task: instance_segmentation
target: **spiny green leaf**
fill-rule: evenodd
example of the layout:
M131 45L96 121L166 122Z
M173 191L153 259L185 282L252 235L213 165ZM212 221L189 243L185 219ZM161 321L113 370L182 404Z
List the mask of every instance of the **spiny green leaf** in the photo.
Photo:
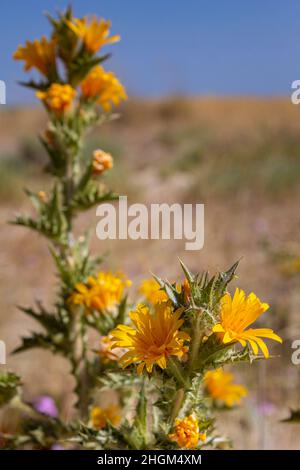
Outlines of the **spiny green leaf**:
M185 276L189 284L190 286L194 280L194 276L188 269L185 265L182 260L179 259L179 261Z

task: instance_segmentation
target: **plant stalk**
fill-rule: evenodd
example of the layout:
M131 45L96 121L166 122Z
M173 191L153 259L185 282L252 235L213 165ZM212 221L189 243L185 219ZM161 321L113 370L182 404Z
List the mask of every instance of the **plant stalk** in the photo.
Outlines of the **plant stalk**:
M201 330L201 326L202 320L201 311L198 311L197 314L194 324L192 341L191 346L190 358L189 360L188 369L189 373L193 372L197 359L204 334Z

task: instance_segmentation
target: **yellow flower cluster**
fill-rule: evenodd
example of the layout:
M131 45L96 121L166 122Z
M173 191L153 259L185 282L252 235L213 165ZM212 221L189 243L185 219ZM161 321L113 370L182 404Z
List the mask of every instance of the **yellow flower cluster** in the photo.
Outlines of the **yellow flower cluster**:
M98 104L106 111L110 111L113 105L118 106L122 100L126 100L127 96L124 88L113 72L108 72L98 65L92 69L80 85L83 97L87 100L92 99L96 99Z
M181 419L177 419L175 423L175 428L173 433L169 435L170 440L175 441L180 448L193 449L198 446L199 441L206 441L206 433L199 433L199 425L198 420L195 416L191 415Z
M63 115L72 105L74 99L76 95L76 90L69 85L65 84L54 83L45 91L38 91L36 94L37 97L42 100L47 108L53 112L58 116Z
M89 309L94 309L101 312L109 309L117 305L120 301L124 292L125 288L131 286L131 281L127 280L121 275L114 275L109 272L99 272L97 277L90 276L87 281L87 283L78 283L75 287L75 292L70 296L69 301L75 305L82 305Z
M71 21L67 21L68 26L76 35L80 39L81 39L88 52L92 54L96 53L102 46L107 44L116 42L120 40L120 36L117 35L109 37L109 33L111 25L110 21L107 21L103 19L98 20L97 16L93 16L90 18L86 16L86 17L79 19L75 18Z
M98 407L93 407L90 414L91 422L92 426L97 430L101 430L101 429L105 428L108 422L117 427L120 422L121 418L120 413L120 408L116 405L110 405L105 408Z
M133 363L138 364L137 371L140 375L145 367L150 374L155 363L164 370L167 366L167 359L171 356L181 357L189 350L185 343L191 339L186 332L178 331L183 324L183 319L180 319L182 310L173 311L156 281L148 280L142 283L140 290L149 301L154 304L154 314L151 314L147 306L140 304L135 311L129 313L134 326L120 325L111 332L113 344L112 348L116 347L123 348L128 351L120 358L120 365L124 368ZM268 352L267 347L260 337L269 338L281 342L281 338L269 329L249 329L244 331L260 314L268 308L267 304L262 304L256 296L252 294L246 298L244 292L237 290L232 300L230 294L225 294L221 301L221 318L219 323L213 327L212 331L218 335L223 343L233 343L239 341L244 347L249 342L255 354L258 354L258 344L267 358ZM227 391L234 391L242 396L245 391L244 387L231 384L232 388L229 388L230 381L227 375Z
M179 330L183 323L183 319L180 319L183 310L173 311L171 306L166 303L161 303L154 306L154 314L151 314L148 307L142 304L138 305L136 310L130 313L130 317L135 327L120 325L115 329L111 333L114 344L114 347L119 347L128 350L120 359L120 365L124 368L131 364L138 363L137 373L141 374L146 366L147 371L151 373L155 363L162 369L167 368L167 359L171 356L176 356L180 359L188 351L188 347L184 344L191 339L187 333Z
M13 56L15 60L20 60L24 61L24 69L27 71L32 68L36 68L39 72L46 76L50 73L55 64L55 53L56 41L52 39L49 41L44 35L41 40L27 41L25 46L19 45Z
M24 61L24 68L26 71L34 68L46 77L51 85L46 91L42 90L37 93L37 96L46 103L48 109L59 115L69 108L76 94L76 90L71 87L72 81L68 84L61 85L58 76L60 71L56 69L56 54L61 62L62 58L59 54L61 43L64 45L64 38L54 33L49 41L44 35L41 40L27 41L25 45L19 45L13 56L15 60L20 60ZM86 60L86 52L92 55L96 54L102 46L119 41L120 37L116 35L109 37L110 26L110 22L103 19L99 19L95 16L90 17L86 17L80 18L73 18L69 20L65 20L64 26L68 27L67 33L75 35L75 42L76 60ZM79 85L82 91L82 95L85 100L93 99L102 107L105 112L110 111L113 105L118 106L122 100L126 100L127 97L125 89L113 72L105 71L102 66L97 65L84 77ZM64 76L69 77L70 71L68 61L65 63L66 69ZM59 83L50 83L54 81Z
M253 328L245 329L250 325L263 313L270 307L267 303L262 303L256 295L252 293L246 297L245 292L237 288L233 298L227 292L223 297L221 301L221 307L220 322L213 327L213 332L218 334L224 344L234 342L238 342L244 347L249 343L255 355L258 354L259 347L267 359L269 356L269 352L267 346L261 338L265 338L272 339L278 342L282 343L282 339L270 329L264 328L253 329Z
M240 404L242 398L248 395L247 388L242 385L233 383L233 374L224 372L221 368L212 371L207 371L204 377L204 381L207 391L212 398L217 401L224 403L228 407L232 407L236 405Z

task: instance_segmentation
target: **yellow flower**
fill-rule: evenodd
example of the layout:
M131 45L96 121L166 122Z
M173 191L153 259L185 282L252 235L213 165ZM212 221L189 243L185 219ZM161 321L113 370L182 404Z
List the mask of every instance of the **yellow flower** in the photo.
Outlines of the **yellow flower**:
M180 358L187 352L188 347L183 344L191 339L188 334L179 330L183 323L183 319L179 319L183 311L179 309L173 313L171 306L166 303L161 303L154 307L155 310L153 316L145 305L139 304L135 311L130 312L130 317L135 327L120 325L110 333L114 342L114 347L120 347L128 350L120 359L120 365L124 368L133 363L138 363L137 372L140 376L145 366L148 372L151 373L155 363L164 370L167 366L167 359L171 356L176 356Z
M44 203L45 203L49 200L48 199L46 192L42 190L40 190L37 195L38 195L39 200Z
M81 83L80 88L81 86L82 93L85 99L97 99L97 103L106 111L110 111L113 105L118 106L122 100L126 100L127 96L124 88L113 72L108 72L98 65L93 68Z
M67 24L72 31L76 34L76 36L82 40L87 50L92 54L97 52L102 46L107 44L116 42L120 40L120 36L117 35L109 37L109 33L111 25L110 21L107 21L103 19L97 19L96 15L89 18L87 16L81 19L75 19L75 18L71 21L67 21Z
M71 106L76 95L76 90L67 84L62 84L54 83L45 91L37 91L36 96L44 102L47 108L54 112L55 114L59 116L65 113Z
M27 41L25 46L19 45L13 56L15 60L24 60L24 68L26 71L32 69L30 68L35 68L40 71L43 75L47 76L55 66L55 53L56 41L52 39L53 40L48 41L44 35L41 40Z
M100 430L106 427L107 423L110 422L113 426L117 426L120 422L121 418L120 413L120 408L116 405L111 405L105 408L97 407L93 407L90 414L91 420L92 425L95 429Z
M100 149L98 149L93 152L92 170L94 175L99 175L103 173L105 171L112 168L113 166L113 158L111 154L107 153Z
M218 400L225 403L226 406L231 407L235 405L240 404L241 398L246 397L248 393L247 388L242 385L233 383L233 374L224 372L221 368L211 371L207 371L204 377L204 382L207 390L209 394L214 400Z
M178 446L181 448L192 449L196 448L200 440L204 442L206 439L206 433L199 433L199 425L198 420L195 416L191 415L181 419L177 419L175 423L175 428L174 433L170 434L169 435L170 440L177 442Z
M282 343L282 339L270 329L266 328L262 328L252 329L254 328L245 329L252 323L264 312L270 307L267 303L262 303L256 295L252 293L246 297L245 292L237 288L233 298L227 292L221 300L221 307L220 322L213 327L212 331L219 334L224 344L238 341L245 348L247 341L252 348L254 354L258 354L259 347L267 359L269 356L269 352L267 346L261 338L268 338Z
M158 283L155 279L151 278L152 279L147 279L145 280L140 284L139 291L145 298L147 301L154 305L157 303L164 302L168 300L168 297L165 291L161 289L159 284Z
M88 279L86 284L82 283L79 283L75 286L76 290L70 297L69 301L75 305L83 305L89 309L95 309L100 311L112 308L113 307L120 302L125 288L131 285L132 282L119 275L114 275L108 272L99 272L97 277L90 276Z
M114 345L111 334L107 336L103 336L101 337L100 346L98 353L103 363L106 364L112 361L118 361L120 358L124 353L124 349L118 348L114 348L114 351L112 351L113 345L113 343Z

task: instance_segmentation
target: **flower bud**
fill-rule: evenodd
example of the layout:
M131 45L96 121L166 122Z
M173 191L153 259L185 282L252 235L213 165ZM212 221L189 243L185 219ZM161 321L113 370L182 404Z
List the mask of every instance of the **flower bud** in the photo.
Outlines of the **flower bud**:
M111 169L113 166L113 158L111 154L107 153L100 149L98 149L93 152L93 160L92 164L93 174L96 175L100 175L105 171Z

